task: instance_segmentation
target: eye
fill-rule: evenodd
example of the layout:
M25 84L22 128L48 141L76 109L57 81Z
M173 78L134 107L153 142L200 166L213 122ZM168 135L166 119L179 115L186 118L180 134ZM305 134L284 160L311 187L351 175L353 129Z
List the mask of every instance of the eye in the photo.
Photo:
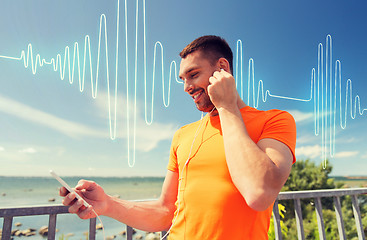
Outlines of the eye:
M193 78L197 77L199 73L197 72L196 72L192 74L191 73L190 78Z

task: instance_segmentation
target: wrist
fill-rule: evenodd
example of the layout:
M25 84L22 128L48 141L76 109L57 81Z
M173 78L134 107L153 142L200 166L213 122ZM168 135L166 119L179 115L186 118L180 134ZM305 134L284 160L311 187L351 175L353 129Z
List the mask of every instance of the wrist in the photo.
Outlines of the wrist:
M216 106L218 113L225 113L240 114L241 116L240 109L241 109L247 106L241 99L237 98L237 100L227 104L224 104Z
M227 106L225 106L217 107L218 113L219 115L230 114L239 115L237 114L241 115L240 110L240 109L237 105L234 105L230 106L225 107Z
M117 198L113 196L106 194L106 198L104 202L105 208L104 206L104 211L100 214L107 216L111 216L111 214L114 210L114 207L116 203L116 200Z
M107 195L105 202L105 210L103 215L116 219L120 221L121 221L122 218L126 217L126 216L128 212L133 206L130 201L123 200L117 197Z

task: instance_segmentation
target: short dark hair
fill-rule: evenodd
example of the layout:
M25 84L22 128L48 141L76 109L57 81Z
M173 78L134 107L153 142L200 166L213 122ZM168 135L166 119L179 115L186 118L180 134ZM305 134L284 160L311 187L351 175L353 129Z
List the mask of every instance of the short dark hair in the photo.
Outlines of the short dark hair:
M204 57L208 59L212 63L210 64L215 64L219 58L224 57L229 63L231 72L233 75L233 54L231 49L226 41L222 38L218 36L212 35L207 35L198 38L193 41L184 48L179 54L181 58L186 58L190 54L198 50L202 52Z

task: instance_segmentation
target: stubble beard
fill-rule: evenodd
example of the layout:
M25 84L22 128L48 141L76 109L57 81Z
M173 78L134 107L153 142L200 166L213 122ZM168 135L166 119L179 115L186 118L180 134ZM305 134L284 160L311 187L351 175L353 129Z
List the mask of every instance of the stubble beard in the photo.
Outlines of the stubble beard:
M214 105L211 101L209 96L208 95L206 91L205 90L203 94L206 94L203 97L200 102L196 103L196 106L199 111L204 112L211 112L215 106Z

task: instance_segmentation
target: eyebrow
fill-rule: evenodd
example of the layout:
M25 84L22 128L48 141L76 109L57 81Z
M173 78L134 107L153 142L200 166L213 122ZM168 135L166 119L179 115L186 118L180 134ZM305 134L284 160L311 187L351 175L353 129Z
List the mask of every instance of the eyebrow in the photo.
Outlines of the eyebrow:
M185 75L186 75L195 70L199 69L199 67L195 66L193 67L192 67L189 69L184 73L182 74ZM182 81L182 75L179 75L179 77Z

